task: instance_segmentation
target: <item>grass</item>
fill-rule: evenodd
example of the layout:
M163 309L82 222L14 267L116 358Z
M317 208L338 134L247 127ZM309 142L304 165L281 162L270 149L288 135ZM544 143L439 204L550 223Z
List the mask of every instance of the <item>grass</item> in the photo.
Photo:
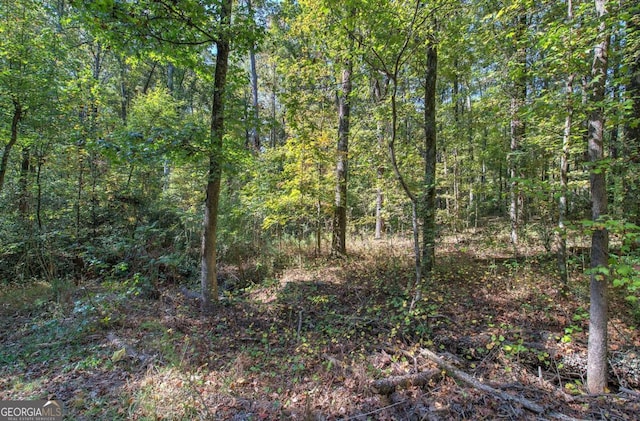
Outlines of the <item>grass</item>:
M339 419L353 417L376 419L419 419L427 415L441 419L492 419L510 410L504 403L443 376L425 388L411 387L386 398L371 391L371 381L393 375L401 375L433 367L416 352L424 346L456 360L460 368L491 384L519 384L530 398L573 417L588 418L602 409L614 414L634 414L639 404L622 397L574 403L558 401L557 389L582 394L583 373L565 367L565 356L584 354L586 348L585 277L575 265L568 296L554 278L554 261L539 248L531 247L515 260L507 247L499 248L499 235L492 235L494 244L488 247L482 235L468 234L442 238L438 248L438 265L432 284L412 312L408 310L412 295L406 290L412 279L411 245L404 239L351 242L350 257L337 261L295 248L290 252L303 254L286 259L296 264L264 282L254 282L228 294L213 317L203 319L196 305L180 295L176 286L166 285L157 301L129 295L127 285L87 283L81 290L57 289L70 292L68 299L45 282L22 287L13 286L1 293L0 399L31 399L56 397L66 405L71 420L164 419ZM616 350L633 350L640 340L628 303L614 298L611 343ZM112 359L123 345L129 350L126 358ZM626 380L612 377L612 388ZM526 418L526 411L510 408Z

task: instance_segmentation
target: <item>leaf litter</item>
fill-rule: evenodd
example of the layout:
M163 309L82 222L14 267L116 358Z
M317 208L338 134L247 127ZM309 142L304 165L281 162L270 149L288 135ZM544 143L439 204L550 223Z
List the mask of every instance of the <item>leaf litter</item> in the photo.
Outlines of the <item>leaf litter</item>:
M610 326L611 369L609 394L593 397L584 393L588 315L586 277L576 270L567 289L554 280L554 258L534 250L516 259L501 251L493 253L479 245L443 241L438 248L438 268L420 303L409 314L411 266L408 243L382 243L354 249L349 258L337 261L326 258L309 259L305 265L283 271L276 279L228 293L214 316L203 319L193 301L183 296L176 285L165 285L158 301L107 294L98 282L84 287L106 297L101 312L77 313L52 301L30 309L3 309L0 360L0 399L60 398L72 419L200 419L243 420L308 419L324 420L371 419L381 420L534 419L555 418L633 420L640 411L640 335L627 303L613 293ZM546 412L539 414L454 379L442 372L420 385L405 384L381 395L371 386L376 380L413 375L435 369L436 365L421 354L420 349L430 349L462 372L493 388L541 405ZM86 294L76 294L79 303Z

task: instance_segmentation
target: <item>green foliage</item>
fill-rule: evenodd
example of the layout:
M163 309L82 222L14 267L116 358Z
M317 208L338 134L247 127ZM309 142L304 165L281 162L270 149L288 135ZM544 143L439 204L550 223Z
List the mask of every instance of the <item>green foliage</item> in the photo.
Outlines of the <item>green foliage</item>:
M564 334L561 339L560 339L562 343L567 343L572 342L574 334L583 332L584 322L589 320L589 314L587 310L580 308L578 308L575 313L572 317L572 323L568 326L564 328Z

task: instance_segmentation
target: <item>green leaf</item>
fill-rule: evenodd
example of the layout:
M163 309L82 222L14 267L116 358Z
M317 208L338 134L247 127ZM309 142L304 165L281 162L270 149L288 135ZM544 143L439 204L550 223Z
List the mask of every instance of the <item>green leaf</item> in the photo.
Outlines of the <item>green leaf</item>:
M112 362L116 363L126 358L126 349L124 348L122 348L114 352L111 358Z

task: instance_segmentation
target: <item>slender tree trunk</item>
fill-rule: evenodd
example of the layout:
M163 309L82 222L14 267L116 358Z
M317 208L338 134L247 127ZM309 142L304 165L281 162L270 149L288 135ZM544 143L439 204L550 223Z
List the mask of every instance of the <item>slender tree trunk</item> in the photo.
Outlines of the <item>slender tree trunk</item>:
M382 185L384 178L384 169L382 166L378 166L376 174L376 180L377 184L376 191L376 212L375 216L376 220L375 229L375 234L374 239L378 240L382 238L382 234L384 230L383 205L384 207L384 193Z
M513 60L516 66L511 95L511 99L510 112L511 116L510 129L510 153L509 166L510 188L509 194L510 199L509 214L511 225L511 241L515 248L518 244L518 234L521 210L519 206L521 199L517 179L519 175L521 165L520 158L520 150L525 132L524 122L522 118L523 109L526 99L526 48L524 45L524 33L526 26L526 15L521 15L518 19L516 41L519 45L515 47L514 58Z
M24 222L28 221L29 213L30 196L29 191L29 173L31 169L31 152L29 147L23 147L22 152L22 160L20 169L19 184L20 196L18 202L18 207L19 213Z
M127 66L122 58L123 57L118 57L118 61L120 68L120 82L119 80L120 88L120 117L122 122L126 124L128 113L129 94L127 90L126 82L127 78Z
M77 172L78 176L77 183L76 202L75 207L75 239L77 243L80 243L81 216L82 202L82 195L84 187L84 155L83 142L78 140L77 145L78 171Z
M629 53L631 55L629 68L630 74L630 79L627 88L628 97L632 103L631 113L626 120L625 129L626 142L625 155L629 160L628 176L623 179L626 184L625 189L624 207L625 213L634 224L640 226L640 203L638 199L640 195L640 180L638 177L640 166L640 55L634 50L630 49ZM640 5L635 5L633 9L633 15L627 22L629 28L627 32L636 34L640 33Z
M251 82L252 100L253 122L251 130L252 146L256 152L260 152L261 142L259 127L260 123L258 98L259 98L257 69L256 64L256 57L255 48L253 47L249 50L250 58L250 66Z
M437 70L437 46L430 42L427 51L427 66L425 78L424 97L425 108L424 113L424 127L425 137L424 142L425 160L424 189L421 206L423 235L422 240L422 274L428 286L431 281L432 273L435 265L436 213L436 148L437 144L436 127L436 92Z
M17 99L13 99L13 104L14 108L13 113L10 138L9 142L5 145L0 163L0 192L2 191L8 166L9 157L10 153L18 138L19 124L23 117L23 111L21 103Z
M565 221L567 213L568 171L568 162L569 158L573 119L573 83L576 75L572 73L567 77L566 86L566 97L565 102L566 112L562 146L562 153L560 159L560 195L558 203L558 217L557 244L557 251L558 267L561 283L566 286L568 282L567 253L566 248L566 232ZM572 0L569 0L567 7L567 20L569 26L573 25L573 17ZM569 63L573 55L572 46L569 46Z
M165 155L163 163L162 191L165 195L169 190L171 186L171 163L168 157ZM168 63L167 68L167 88L173 96L175 92L175 67L173 63Z
M167 68L167 88L171 94L174 92L174 83L175 67L173 63L168 63Z
M589 102L592 108L589 115L588 138L589 160L591 164L590 183L592 206L592 221L597 221L603 216L607 214L607 198L605 172L605 168L602 162L604 155L603 139L604 127L604 111L602 103L604 99L608 61L608 52L610 36L606 21L607 12L606 7L606 0L595 0L596 9L600 22L594 53L594 58L592 66L592 88ZM587 385L590 394L604 393L607 386L607 346L608 298L607 284L608 278L604 273L600 273L597 269L608 265L608 233L606 229L594 229L592 236L591 259L591 267L593 271L590 281L590 313L588 349Z
M557 249L558 267L561 281L565 286L568 282L567 254L566 247L566 232L565 221L567 212L568 174L568 162L570 150L571 130L573 119L573 105L572 101L573 89L573 81L576 75L572 74L567 78L566 89L566 110L565 123L563 135L562 152L560 159L560 195L558 205L558 214Z
M249 48L250 70L250 79L252 99L253 123L251 127L250 134L252 145L256 152L260 152L261 142L259 126L260 126L259 107L258 75L257 73L255 45L253 45ZM249 15L253 20L253 14L252 1L247 0L247 6Z
M36 176L37 195L36 198L36 219L39 231L41 232L43 227L42 219L41 215L42 205L42 181L41 183L42 168L44 164L44 157L40 153L38 156L38 160Z
M414 246L415 270L416 278L414 284L418 293L421 280L422 280L421 271L421 258L418 226L417 197L412 193L403 176L400 170L397 160L395 145L397 137L397 81L395 75L391 79L392 84L391 105L391 135L387 145L392 169L401 187L411 202L412 210L412 221ZM413 302L417 301L415 295Z
M217 51L210 131L211 145L209 164L209 172L207 180L202 242L201 284L202 292L202 310L205 314L213 312L214 302L218 301L217 269L216 264L217 257L216 246L217 225L222 169L221 164L224 129L224 98L230 49L229 34L226 33L231 23L232 0L223 0L221 10L220 21L224 27L220 38L216 43Z
M419 219L420 217L418 207L421 204L416 200L411 200L412 216L412 228L414 251L415 279L415 292L410 307L411 311L414 307L415 303L421 300L422 292L422 287L421 282L423 278L420 244L419 231Z
M449 168L448 164L446 148L443 147L442 152L443 173L443 177L447 186L446 188L445 201L445 207L448 221L451 221L451 205L450 201L451 193L451 189L449 189Z
M382 234L384 230L383 208L384 204L384 192L383 188L385 167L381 161L376 170L376 207L375 218L376 222L375 227L375 234L374 239L378 240L382 238ZM382 121L378 120L376 128L377 146L380 152L384 149L384 126ZM383 99L383 92L378 79L374 80L373 93L375 104L380 104Z
M277 145L278 137L278 131L277 129L278 125L276 120L277 118L277 94L276 90L277 82L277 70L275 62L272 67L272 76L271 99L271 120L270 141L270 145L273 149Z
M460 171L459 166L458 151L457 147L452 149L453 163L452 167L453 183L453 198L454 224L455 230L457 233L459 228L460 214L460 184L459 175Z
M336 176L335 207L333 221L332 252L339 255L346 255L346 240L347 218L346 210L347 206L348 159L348 151L350 107L350 96L352 88L351 76L353 67L351 59L347 59L342 72L342 90L339 101L339 120L337 153Z

